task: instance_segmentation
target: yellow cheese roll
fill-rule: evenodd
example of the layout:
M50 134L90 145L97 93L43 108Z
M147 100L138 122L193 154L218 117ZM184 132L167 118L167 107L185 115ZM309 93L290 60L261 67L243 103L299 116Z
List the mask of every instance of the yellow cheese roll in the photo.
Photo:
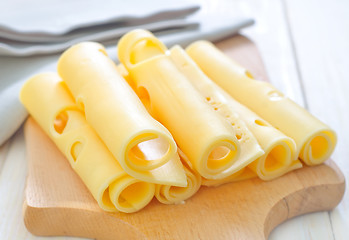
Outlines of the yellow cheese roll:
M209 104L226 118L234 127L241 146L241 153L239 159L234 166L236 170L233 177L232 175L223 180L219 183L235 180L234 175L236 178L245 179L248 171L242 171L242 168L248 165L262 180L271 180L284 174L294 168L293 162L297 159L295 152L296 147L294 141L273 127L268 123L262 119L256 114L238 102L205 75L197 65L181 47L176 46L171 49L170 54L171 57L181 71L206 99ZM300 167L302 166L299 162L296 166Z
M63 53L58 62L58 73L66 84L74 97L77 103L85 113L87 122L91 125L126 172L130 175L138 179L159 184L169 184L177 186L186 186L186 178L184 170L177 167L173 169L171 176L167 175L166 171L168 168L164 166L172 159L177 158L177 162L179 162L175 143L171 135L166 128L150 116L135 93L118 72L115 65L107 55L103 46L97 43L89 42L85 42L73 46Z
M21 101L32 116L70 162L71 166L80 177L92 194L102 209L108 211L119 211L129 213L137 211L143 208L150 202L154 195L155 191L155 184L143 182L130 176L125 172L90 126L86 122L84 114L79 110L74 101L66 86L60 79L57 74L51 73L43 73L33 77L25 83L21 91L20 96Z
M336 134L333 130L316 118L303 108L285 96L270 84L266 82L254 80L251 75L247 70L236 63L225 55L212 44L205 41L199 41L190 45L186 50L190 56L200 67L206 75L220 86L238 101L245 105L272 125L294 140L297 146L296 153L306 164L311 165L320 164L329 158L335 147L337 138Z
M199 189L201 185L201 178L200 174L190 167L190 162L183 152L178 148L178 152L182 161L186 173L187 179L187 187L179 187L167 185L156 185L155 196L159 202L166 204L178 204L182 203L189 198L195 194Z
M148 31L140 30L136 30L130 32L121 38L118 45L118 53L119 59L123 64L129 73L131 78L136 86L136 90L146 104L148 104L152 115L169 129L181 150L186 154L192 163L195 170L206 178L213 179L223 178L231 174L231 167L236 161L240 154L240 146L235 136L234 130L229 123L213 110L210 106L206 104L205 100L178 69L172 60L165 53L167 49L163 44Z

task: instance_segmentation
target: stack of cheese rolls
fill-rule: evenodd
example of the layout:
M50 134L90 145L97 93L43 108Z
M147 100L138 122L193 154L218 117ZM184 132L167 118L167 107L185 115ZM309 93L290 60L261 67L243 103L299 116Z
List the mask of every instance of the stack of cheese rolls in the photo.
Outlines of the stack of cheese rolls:
M123 36L118 44L119 65L115 64L108 56L103 46L93 42L79 43L66 50L59 59L57 73L41 73L29 79L21 90L20 99L31 115L66 157L72 168L81 178L101 208L107 211L135 212L146 206L155 197L160 202L166 204L181 203L195 194L202 185L211 186L258 177L263 180L271 180L302 167L302 163L309 165L321 164L329 158L336 145L336 135L334 131L281 93L268 83L253 79L249 72L219 51L214 45L205 41L194 42L185 50L178 45L169 49L150 32L143 30L134 30Z

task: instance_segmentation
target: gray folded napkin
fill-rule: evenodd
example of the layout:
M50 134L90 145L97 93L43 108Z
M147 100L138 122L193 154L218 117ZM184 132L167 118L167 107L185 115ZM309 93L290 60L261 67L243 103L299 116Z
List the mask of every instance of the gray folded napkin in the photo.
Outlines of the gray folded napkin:
M95 0L76 0L72 1L50 0L51 1L37 0L30 1L22 0L15 1L5 0L7 4L5 8L2 8L0 3L0 55L27 56L35 54L50 53L59 52L76 43L87 40L92 41L103 41L118 38L135 27L147 29L151 31L158 31L166 29L170 29L192 27L199 23L184 18L200 9L199 5L190 1L174 1L152 0L151 2L138 0L134 0L130 2L126 1L107 0L102 2Z
M19 57L4 56L0 57L0 145L2 145L21 125L27 116L27 112L21 104L18 98L21 87L26 80L35 74L41 72L56 71L56 64L59 54L50 55L46 55L17 58ZM154 33L169 47L175 44L179 44L184 47L188 44L196 40L205 39L212 41L216 41L236 33L242 28L253 24L253 20L249 18L238 18L230 16L222 16L213 12L206 12L199 11L194 14L184 19L169 19L164 21L169 22L178 21L173 25L169 25L159 22ZM31 55L35 53L47 53L48 48L42 48L45 44L32 43L32 45L26 45L23 49L19 48L13 48L9 53L19 55ZM116 52L116 48L117 38L113 39L106 38L102 43L106 45L109 56L115 61L117 61ZM76 41L73 39L65 39L68 41L63 41L59 43L65 45L52 52L62 51ZM123 26L124 30L117 29L111 30L120 33L126 29L130 30L144 26L142 24L129 27ZM60 28L60 31L50 32L47 36L64 32L65 34L67 29L72 30L67 28ZM156 15L157 8L152 13L148 12L147 17ZM91 40L88 34L80 39L87 40ZM91 34L92 37L99 34L98 31ZM61 35L56 35L61 37L60 42L65 36ZM163 12L169 12L169 8L165 11L162 7ZM0 25L3 23L0 16ZM75 26L82 26L78 24L77 22ZM176 25L178 27L170 27Z
M29 1L25 0L5 0L0 2L0 30L7 30L11 32L26 35L38 34L42 37L49 36L58 36L66 34L76 29L86 27L102 25L108 23L119 23L123 25L133 24L133 22L156 22L169 19L177 18L181 16L185 16L199 9L199 5L195 1L185 0L168 1L160 0L153 0L149 1L139 0L126 1L108 0L99 1L95 0L76 0L72 1L52 0L33 0ZM23 40L22 37L14 40Z

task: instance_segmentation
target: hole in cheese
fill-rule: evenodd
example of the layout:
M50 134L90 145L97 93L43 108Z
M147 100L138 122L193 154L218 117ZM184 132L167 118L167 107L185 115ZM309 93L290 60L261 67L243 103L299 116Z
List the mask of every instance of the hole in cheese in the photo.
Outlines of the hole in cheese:
M120 194L118 198L118 203L121 207L126 208L138 208L137 206L144 201L143 200L147 198L150 188L149 189L149 184L145 182L137 182L132 184L131 184L124 189Z
M311 144L310 142L312 156L314 159L318 159L322 158L327 154L329 146L329 144L326 138L322 136L316 136L316 137L312 139Z
M246 76L251 79L254 79L253 75L247 70L245 70L245 76Z
M265 160L264 166L266 171L272 171L280 168L283 162L286 160L287 156L287 152L284 146L280 145L274 147L268 154Z
M239 141L242 137L242 135L240 134L236 134L236 137Z
M54 128L57 133L62 134L67 124L69 118L67 112L65 111L61 112L56 116L56 117L54 121Z
M81 151L82 151L83 145L80 141L75 142L72 146L71 149L71 151L70 152L72 157L74 161L74 163L77 159Z
M255 122L255 124L262 126L268 126L268 124L264 121L260 119L256 119Z

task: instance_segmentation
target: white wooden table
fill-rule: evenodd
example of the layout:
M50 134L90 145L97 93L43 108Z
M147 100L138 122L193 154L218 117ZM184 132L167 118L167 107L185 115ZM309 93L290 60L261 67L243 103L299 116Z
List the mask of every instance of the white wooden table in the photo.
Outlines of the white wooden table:
M309 109L309 111L335 129L339 137L338 145L332 157L349 180L349 84L347 71L349 67L349 1L343 0L332 1L324 0L225 0L223 5L213 1L205 0L204 7L214 8L221 12L251 16L256 19L256 25L241 32L256 43L259 48L272 83L292 99ZM22 207L27 167L25 156L25 144L22 130L19 130L10 140L0 147L0 239L78 239L66 237L56 237L44 238L31 235L26 229L22 220ZM270 239L311 239L342 240L349 239L349 196L347 191L344 198L337 208L329 212L321 212L309 214L292 219L278 226L270 235Z

